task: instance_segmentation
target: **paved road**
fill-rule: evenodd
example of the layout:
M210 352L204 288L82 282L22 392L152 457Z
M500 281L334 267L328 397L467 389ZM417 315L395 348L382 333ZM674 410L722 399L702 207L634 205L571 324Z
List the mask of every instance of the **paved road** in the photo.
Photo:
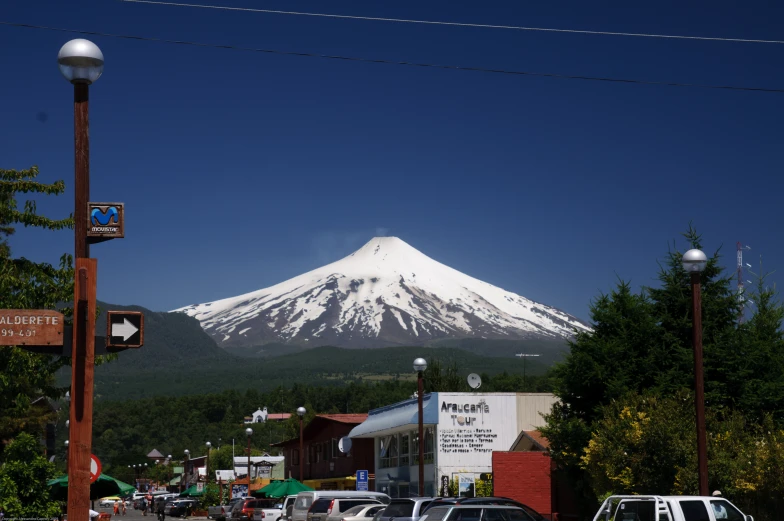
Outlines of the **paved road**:
M112 514L112 521L140 521L142 520L157 521L157 517L148 512L147 516L143 516L141 510L135 510L131 507L127 507L127 512L125 516L122 515L114 516L112 507L99 508L97 500L95 510L101 513L105 513ZM189 516L185 519L192 520L206 520L206 517ZM173 519L183 519L181 518L173 518L166 516L166 520Z

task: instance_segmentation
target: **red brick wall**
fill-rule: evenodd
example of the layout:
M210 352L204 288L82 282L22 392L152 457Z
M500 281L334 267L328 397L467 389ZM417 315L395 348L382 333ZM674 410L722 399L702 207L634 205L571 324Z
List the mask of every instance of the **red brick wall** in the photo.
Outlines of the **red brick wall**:
M512 498L529 506L544 516L550 518L552 511L552 489L550 475L551 461L548 455L542 452L493 452L492 457L494 495Z

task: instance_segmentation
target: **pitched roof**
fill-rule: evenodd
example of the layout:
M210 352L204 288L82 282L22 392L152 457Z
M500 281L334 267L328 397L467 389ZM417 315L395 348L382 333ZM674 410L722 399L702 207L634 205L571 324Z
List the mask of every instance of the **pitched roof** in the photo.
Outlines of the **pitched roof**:
M542 434L539 430L532 430L528 431L524 431L529 438L530 438L544 449L549 449L549 440L545 437Z
M317 417L324 418L330 420L342 423L355 424L359 424L363 422L367 419L368 415L367 413L362 413L360 414L320 414L315 416Z
M531 430L527 431L521 431L520 433L513 443L509 450L512 451L545 451L549 450L549 440L543 436L541 432L537 430Z
M149 453L148 452L147 457L150 458L161 458L165 457L156 449L154 449Z

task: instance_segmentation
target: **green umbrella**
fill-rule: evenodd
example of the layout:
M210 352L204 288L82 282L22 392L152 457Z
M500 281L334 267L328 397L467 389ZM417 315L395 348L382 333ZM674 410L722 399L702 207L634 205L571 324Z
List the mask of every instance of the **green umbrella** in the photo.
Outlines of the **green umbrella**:
M102 473L95 482L90 485L90 499L93 500L114 495L123 495L130 494L136 491L135 487ZM53 499L60 500L67 500L68 490L68 475L63 475L46 483L50 488L50 493Z
M292 477L281 482L276 483L277 487L270 491L264 493L265 497L273 497L278 498L297 494L303 491L313 491L314 489L307 486ZM255 495L263 489L258 490L251 494Z
M181 497L196 497L201 496L205 493L203 488L200 492L197 488L197 487L196 483L178 495Z
M256 490L250 493L255 497L281 497L275 495L275 491L282 486L284 486L284 481L279 479L275 479L277 480L272 480L269 484L260 489Z

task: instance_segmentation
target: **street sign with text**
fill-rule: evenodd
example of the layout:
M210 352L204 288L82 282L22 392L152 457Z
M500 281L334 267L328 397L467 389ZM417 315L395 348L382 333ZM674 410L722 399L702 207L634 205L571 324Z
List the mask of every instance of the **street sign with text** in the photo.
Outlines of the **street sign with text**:
M368 491L369 474L367 470L358 470L356 473L356 491Z
M144 317L142 312L120 311L107 311L107 347L124 347L137 348L143 346L144 336Z
M28 345L63 346L64 318L62 313L50 310L36 310L0 309L0 346L21 346Z
M124 238L124 203L96 203L90 202L87 206L87 217L88 221L87 234L88 237L108 239L119 238Z

